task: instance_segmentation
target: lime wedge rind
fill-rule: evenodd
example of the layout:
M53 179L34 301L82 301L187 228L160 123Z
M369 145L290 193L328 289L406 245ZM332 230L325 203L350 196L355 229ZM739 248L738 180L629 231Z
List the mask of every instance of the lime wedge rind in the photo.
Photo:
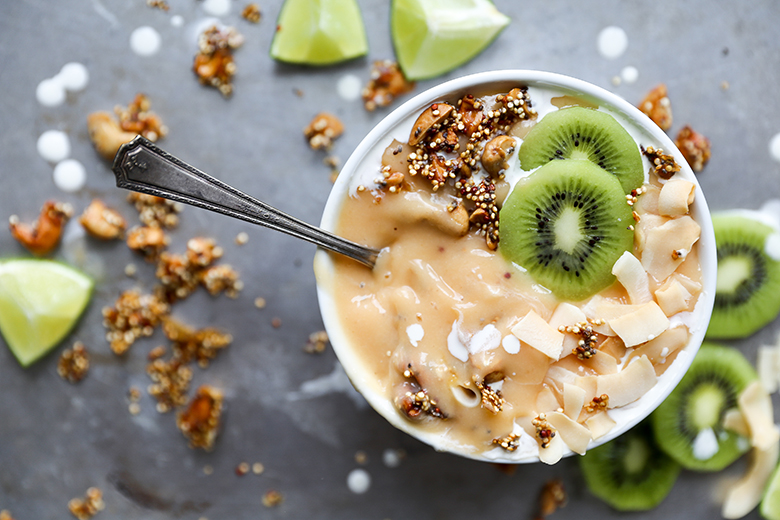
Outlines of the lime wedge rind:
M471 60L488 47L510 22L508 17L497 10L490 0L393 0L391 8L391 31L397 59L404 74L409 80L421 80L441 75L462 65Z
M89 303L94 285L89 277L66 264L50 260L28 259L10 259L0 261L0 333L19 363L26 367L39 359L63 340L73 328Z

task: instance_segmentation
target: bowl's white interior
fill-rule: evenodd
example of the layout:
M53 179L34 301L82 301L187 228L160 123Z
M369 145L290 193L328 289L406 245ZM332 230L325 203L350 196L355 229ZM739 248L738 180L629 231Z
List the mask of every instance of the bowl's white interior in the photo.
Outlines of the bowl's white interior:
M599 87L577 79L553 73L523 70L503 70L476 74L455 79L434 87L412 98L384 118L360 143L344 166L329 196L322 218L321 227L334 231L343 200L349 195L350 183L358 167L375 145L390 134L399 132L397 126L413 115L417 114L434 102L446 99L454 99L471 92L503 92L520 85L559 89L592 101L616 114L625 123L631 124L641 133L647 134L650 142L658 143L666 153L673 153L682 170L676 175L695 183L697 195L691 210L693 217L701 227L701 236L698 243L702 274L703 289L694 312L694 322L689 343L660 378L653 389L637 401L619 409L610 410L610 415L617 423L616 427L608 434L591 443L590 448L602 444L625 432L650 414L671 392L686 372L701 344L711 315L714 299L717 263L715 241L708 207L694 174L673 142L657 125L627 101ZM397 412L392 402L372 390L372 384L344 330L331 294L333 264L329 253L318 251L315 260L319 303L324 323L335 352L352 382L374 408L393 425L442 451L448 451L479 460L495 462L536 462L538 457L493 459L467 452L460 446L437 434L417 430Z

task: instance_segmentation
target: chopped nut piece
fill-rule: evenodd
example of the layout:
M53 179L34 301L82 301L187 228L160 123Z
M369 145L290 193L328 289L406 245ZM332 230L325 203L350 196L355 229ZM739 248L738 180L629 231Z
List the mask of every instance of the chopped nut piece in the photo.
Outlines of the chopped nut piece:
M663 149L656 149L649 145L646 149L642 149L643 154L649 159L656 174L663 179L669 179L680 170L680 166L676 162L672 155L663 154Z
M333 141L343 133L344 127L341 121L335 116L331 114L323 112L314 117L304 130L304 134L308 141L311 148L321 150L327 150L331 148Z
M85 346L82 342L77 341L71 349L64 349L58 361L57 372L62 378L71 383L75 383L81 381L86 375L89 369L89 358Z
M252 23L259 23L261 19L262 15L261 11L257 3L251 3L246 5L242 11L241 16L248 21Z
M383 60L379 61L374 61L369 82L362 92L365 110L372 111L379 107L383 107L389 105L397 97L412 90L415 84L406 80L396 62L389 60Z
M16 215L12 215L9 219L9 227L12 235L18 242L32 253L39 256L45 255L52 251L59 243L65 224L72 215L73 210L70 204L51 201L47 201L43 206L37 220L33 224L21 223Z
M90 139L97 152L108 161L112 161L121 145L130 141L137 135L136 133L124 131L111 113L104 111L90 113L87 117L87 126Z
M207 328L195 330L167 316L164 320L163 330L167 338L172 341L174 357L184 363L195 361L203 368L209 365L210 360L214 359L220 350L226 348L231 344L233 339L231 335L212 328Z
M709 159L711 154L711 148L710 141L701 134L693 130L690 126L686 125L679 132L675 140L675 144L679 149L691 167L693 171L697 173L703 170Z
M154 261L159 257L162 251L168 245L169 240L164 231L160 227L138 226L128 231L126 242L128 247L143 254L148 261Z
M508 166L507 161L507 157L511 156L515 148L515 140L511 137L505 135L501 135L493 138L486 144L481 158L481 162L486 172L495 177L500 177L502 173Z
M671 104L667 94L667 88L665 84L659 84L647 94L638 107L645 114L659 126L662 130L666 131L671 128L673 119L672 114Z
M102 497L102 493L100 489L93 487L91 487L87 490L85 498L74 498L69 501L68 506L71 513L79 520L87 520L100 511L104 509L105 505Z
M122 293L115 303L114 307L105 307L102 312L104 318L103 323L108 330L106 337L110 344L111 349L115 354L120 355L127 351L137 338L151 336L156 326L160 323L161 318L169 312L169 305L152 295L143 295L134 289Z
M205 385L200 387L185 411L181 412L177 417L177 426L188 439L192 448L201 448L209 451L213 448L219 428L222 409L223 397L222 393L215 388Z
M455 110L453 106L447 103L433 103L431 106L422 112L413 125L408 142L409 146L416 146L428 136L431 136L438 132L444 122L452 115Z
M546 517L554 513L557 509L565 506L567 502L567 498L563 483L560 479L554 479L546 482L541 491L539 497L539 513L542 518Z
M315 332L310 335L306 344L303 350L308 353L320 353L324 352L327 346L328 340L327 331L321 331Z
M275 490L270 490L265 493L263 497L262 502L265 507L274 507L278 506L282 504L284 500L283 495L279 492Z
M125 219L116 210L109 208L99 199L93 199L89 205L80 216L79 221L86 231L91 235L97 238L105 240L110 240L120 238L127 226Z
M227 265L219 265L206 268L198 273L198 279L211 295L216 295L223 292L230 298L235 298L243 287L243 283L239 278L238 273L231 267Z
M147 365L146 371L153 382L148 388L149 394L157 400L157 411L165 414L175 407L186 404L187 394L192 377L192 369L184 365L181 360L174 358L170 360L156 359Z
M163 198L135 192L131 192L128 196L128 202L132 203L138 212L141 222L147 226L154 227L160 227L168 229L176 227L179 221L178 216L182 209L182 205Z
M229 27L220 29L217 25L213 25L200 34L198 40L198 52L194 60L193 69L201 84L208 85L216 88L226 97L231 95L233 90L232 79L237 69L232 56L233 51L243 44L244 38L235 28Z

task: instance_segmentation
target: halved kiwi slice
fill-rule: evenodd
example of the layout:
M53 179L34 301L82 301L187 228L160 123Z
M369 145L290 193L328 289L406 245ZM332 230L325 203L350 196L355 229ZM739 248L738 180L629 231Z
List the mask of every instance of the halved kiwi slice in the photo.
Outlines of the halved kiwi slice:
M642 185L644 181L644 173L641 154L637 144L621 124L609 114L593 109L582 107L568 107L545 115L530 131L519 148L518 157L522 169L529 171L553 160L574 158L587 159L618 178L625 194Z
M588 161L583 160L551 161L518 183L507 198L500 212L499 226L500 238L499 250L504 257L527 270L535 280L561 298L579 301L612 284L616 280L610 271L621 254L633 247L632 212L625 199L625 194L616 178Z
M593 494L619 511L642 511L651 509L658 505L670 492L681 470L680 465L663 452L656 444L649 424L645 421L610 442L588 451L579 461L587 486Z
M732 463L749 448L749 444L736 433L723 428L724 415L727 410L737 407L738 396L757 376L752 366L739 351L733 348L704 342L690 368L676 388L651 416L651 420L656 440L661 449L687 469L702 471L718 471Z
M712 215L717 247L718 268L715 301L712 317L706 334L707 338L740 338L749 336L774 319L780 312L780 254L780 233L772 227L746 214L726 212Z

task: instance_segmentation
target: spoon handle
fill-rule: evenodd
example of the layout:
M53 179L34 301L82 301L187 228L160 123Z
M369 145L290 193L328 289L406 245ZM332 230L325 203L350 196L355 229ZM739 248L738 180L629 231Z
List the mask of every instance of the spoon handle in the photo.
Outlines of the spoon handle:
M290 216L214 178L171 155L140 135L122 145L115 157L112 168L117 180L118 187L164 198L209 210L277 230L313 243L325 249L347 256L373 268L379 251L352 242Z

